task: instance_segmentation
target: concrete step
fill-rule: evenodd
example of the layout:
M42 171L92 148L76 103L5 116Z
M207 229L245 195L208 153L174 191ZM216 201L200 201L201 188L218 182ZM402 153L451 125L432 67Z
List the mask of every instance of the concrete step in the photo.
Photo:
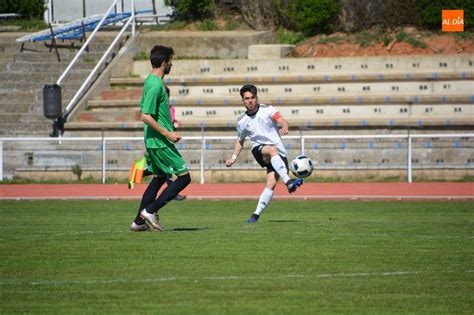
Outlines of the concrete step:
M9 62L13 62L14 60L14 55L16 54L12 53L0 53L0 62L2 63Z
M356 105L371 104L381 105L400 104L441 104L450 103L469 104L474 103L474 96L469 94L455 94L447 95L433 94L431 95L372 95L368 96L348 95L334 97L313 95L309 96L260 97L260 102L277 106L330 105L347 105L352 104ZM182 97L171 97L170 101L173 106L179 107L200 106L198 107L219 106L225 107L230 106L238 106L242 107L242 101L239 95L230 97L214 97L204 98ZM131 99L105 100L96 99L88 101L88 108L92 110L98 109L136 107L139 107L140 99L135 98Z
M468 104L444 104L440 105L424 104L418 104L414 105L331 105L317 106L313 105L303 106L279 106L278 109L285 119L317 119L330 117L336 119L341 118L360 118L368 121L382 117L389 119L409 117L430 118L437 115L444 119L449 119L454 120L471 117L474 113L474 105ZM243 106L207 107L189 107L185 108L176 108L176 118L184 124L191 121L205 122L212 121L232 121L236 121L244 112ZM138 121L140 117L140 109L136 106L135 108L110 110L111 111L83 111L78 113L77 118L79 122L111 122L115 121L124 122Z
M332 75L341 74L358 75L373 73L384 75L391 73L403 73L411 75L420 72L465 71L474 71L474 54L461 54L459 55L402 56L361 57L317 58L294 58L272 59L223 59L217 60L187 59L173 60L172 75L192 75L196 76L207 75L244 75L267 74L275 75L296 74L309 74ZM134 61L134 68L133 73L145 78L151 70L149 61Z
M1 84L0 86L0 90L15 90L20 91L24 90L37 91L39 92L43 90L44 84L50 82L30 82L24 83L8 81ZM74 91L78 91L81 86L83 82L79 80L74 80L76 81L65 82L61 84L63 91L68 91L66 90Z
M125 110L103 111L97 111L93 112L89 111L82 111L78 113L76 117L78 121L83 122L111 121L138 121L140 118L140 109L127 109Z
M0 59L0 134L17 135L43 134L47 136L52 130L52 121L43 117L42 92L44 84L51 84L55 82L67 67L78 51L74 49L59 49L62 62L58 62L55 51L49 52L49 49L44 46L44 42L32 43L26 43L26 47L38 50L33 52L28 50L20 52L21 44L15 42L13 36L5 36L0 33L0 52L5 58ZM63 110L93 68L102 55L98 50L105 51L114 37L105 37L100 41L98 36L97 41L90 44L91 52L84 55L62 83L62 96Z
M0 103L0 114L3 113L28 113L30 110L30 104L26 103L15 103L17 104L9 103L3 103L5 104Z
M52 131L52 122L30 122L26 123L10 122L6 122L1 124L0 131L0 136L5 137L31 136L31 135L43 137L47 137Z
M280 96L285 97L294 95L299 96L303 96L318 95L322 97L327 96L333 96L356 95L362 97L373 95L407 95L416 94L420 95L439 94L443 93L448 94L456 94L463 93L467 94L474 91L474 80L442 80L426 82L427 81L393 82L368 82L366 83L357 81L342 83L325 82L320 84L314 84L295 82L283 84L279 83L265 84L257 84L259 98L273 97ZM205 99L215 97L228 97L239 96L241 85L197 85L191 86L184 85L180 86L170 86L171 97L192 97ZM124 89L116 88L109 90L103 90L100 95L101 99L107 100L112 99L133 99L140 98L143 93L143 88L128 88Z
M61 74L67 67L69 63L65 62L13 62L5 65L6 73L41 73L45 72ZM95 66L95 64L89 63L79 62L74 65L73 70L92 70Z
M13 53L13 60L16 62L37 62L41 61L52 62L58 62L57 57L54 51L50 52L28 52L19 52ZM84 53L81 57L82 62L89 63L96 63L102 57L103 53L94 53ZM77 51L74 52L60 53L61 62L70 62L76 55Z
M385 117L368 119L336 117L338 118L322 118L300 119L287 118L290 125L294 128L338 128L342 127L367 128L373 128L377 127L384 128L388 127L393 128L401 127L402 128L409 126L416 128L427 127L437 127L472 126L472 119L461 117L458 119L447 119L443 117L397 117L391 118ZM97 131L106 130L107 132L116 131L123 136L127 136L129 131L133 131L138 132L143 130L143 123L131 121L127 122L117 122L106 121L102 122L70 122L66 123L65 127L68 132L89 131ZM227 130L235 130L236 120L214 119L216 120L208 119L204 121L194 120L183 120L180 129L188 131L192 130L197 131L201 130L201 127L205 129L212 129L217 128Z
M103 131L100 126L97 128L88 128L94 125L97 127L97 123L78 123L74 121L70 122L66 123L66 129L64 133L64 137L100 137L104 136L109 137L136 137L143 138L143 125L140 124L136 127L127 129L125 128L121 128L121 123L114 122L116 123L110 130L104 127ZM206 135L213 136L230 136L235 137L235 126L230 129L224 129L220 128L216 130L212 129L206 130ZM182 136L200 136L200 129L190 129L180 128L179 131ZM80 126L77 128L72 128L72 127ZM88 124L85 128L84 124Z
M9 104L26 103L32 106L38 106L42 107L43 97L41 88L33 93L30 91L27 92L18 90L8 90L8 91L0 89L0 106L3 106L5 104ZM62 99L63 107L70 100L71 100L74 95L77 92L75 91L62 90Z
M87 122L69 121L65 124L65 128L68 132L75 131L84 131L89 130L100 131L103 129L110 131L111 130L125 131L128 130L134 130L136 131L141 130L143 136L143 123L138 121L128 122L109 121L105 122Z
M168 86L221 85L226 85L233 84L240 85L252 83L256 85L265 84L282 84L311 83L315 84L336 83L384 82L413 81L454 80L463 80L474 79L474 71L464 71L456 71L418 72L410 74L402 72L382 73L371 73L353 74L347 73L337 74L304 74L300 73L278 74L257 74L235 75L170 75L165 77L164 81ZM144 77L125 78L115 77L110 80L111 84L121 87L128 86L143 86Z
M74 122L66 123L64 135L66 137L100 137L104 136L113 137L143 137L143 127L139 127L132 129L125 129L115 128L111 129L93 128L86 128L82 127L76 128L69 128L78 123Z
M26 123L24 122L33 123L39 122L41 123L49 121L48 119L43 116L43 114L35 113L18 113L11 112L7 113L0 113L0 122L3 123L13 122Z
M45 44L51 44L51 41L47 41L43 42L27 42L23 45L24 52L49 52L50 48L46 47ZM62 42L58 41L56 45L65 45L68 47L61 47L57 49L61 57L62 53L66 54L71 54L77 52L82 45L82 43L78 41L74 42ZM0 42L0 52L21 52L22 44L17 42ZM93 40L89 45L89 52L99 52L107 50L112 40L109 42L96 42ZM53 48L53 52L55 55L55 51Z
M9 104L26 103L30 104L38 102L40 99L39 95L33 94L32 93L28 91L24 91L20 92L21 91L9 92L0 90L0 106L4 104Z
M61 74L45 72L41 73L38 72L34 73L27 73L20 72L16 73L0 73L0 82L16 82L20 84L23 82L36 82L44 84L51 84L57 81L60 75ZM90 71L88 70L71 70L65 80L66 81L82 81L89 75Z

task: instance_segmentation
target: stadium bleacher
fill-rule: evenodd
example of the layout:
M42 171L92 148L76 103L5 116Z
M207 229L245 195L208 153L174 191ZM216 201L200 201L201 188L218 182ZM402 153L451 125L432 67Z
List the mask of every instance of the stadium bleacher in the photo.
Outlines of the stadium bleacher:
M292 135L363 134L406 134L408 127L419 133L471 132L473 123L473 86L474 68L472 55L436 55L432 56L405 56L340 58L228 59L178 59L173 61L173 72L164 79L171 90L171 101L176 107L177 118L182 122L182 135L187 136L205 135L210 136L234 136L236 119L244 110L238 93L242 84L251 83L258 85L260 102L276 105L292 126ZM65 136L142 136L142 123L138 120L143 81L150 69L149 61L132 61L130 56L130 64L120 63L105 76L102 88L85 101L85 105L74 112L66 124ZM4 98L2 108L4 134L34 133L41 128L43 136L51 131L50 122L41 117L41 89L46 80L52 82L63 65L54 62L54 54L19 52L17 46L10 43L1 55L4 62L2 78ZM339 140L307 139L303 149L315 162L318 176L368 176L383 177L403 174L406 167L407 143L401 139L343 139ZM100 177L102 162L102 145L99 140L81 143L27 143L20 145L10 142L4 142L5 160L14 161L5 168L8 174L25 174L29 177L42 176L71 176L71 166L81 165L85 176ZM413 164L417 172L430 172L446 177L462 177L473 169L474 161L472 139L463 137L451 139L413 139ZM247 149L239 157L239 167L229 172L223 164L233 143L228 140L207 140L203 152L201 140L181 141L178 146L193 172L196 181L204 157L207 181L256 180L258 166ZM140 156L143 146L141 141L126 141L107 142L106 162L109 177L125 178L131 161ZM301 139L285 139L291 157L301 152ZM64 84L63 105L70 98L80 79ZM79 73L90 68L90 60L101 57L94 48L81 63L84 69L74 70ZM32 123L23 124L21 131L14 132L18 122L30 122L33 116L40 119L43 125L39 127ZM25 84L14 84L19 79Z
M359 127L387 127L472 125L474 94L474 57L470 55L453 55L449 56L412 56L304 59L300 58L273 59L175 60L172 74L164 78L171 91L171 102L176 108L177 117L186 129L198 129L203 126L224 129L233 128L236 119L243 111L238 89L245 83L257 84L260 102L276 105L293 126L302 126L310 128L315 126L329 128L342 126ZM103 90L99 97L88 101L88 110L77 113L77 122L68 123L67 128L79 130L92 129L104 123L109 128L139 129L141 123L137 123L143 80L150 70L148 61L135 61L133 77L114 77L110 79L111 89Z
M42 90L44 85L54 83L75 56L77 49L65 49L61 50L62 61L58 63L56 55L45 48L42 42L33 42L29 44L32 51L21 51L21 44L15 40L25 33L4 33L0 38L0 135L6 136L37 135L48 135L51 128L51 121L43 117ZM62 85L62 93L63 103L68 102L72 97L96 63L100 58L112 39L108 33L99 35L97 41L91 43L90 52L84 55L74 67Z

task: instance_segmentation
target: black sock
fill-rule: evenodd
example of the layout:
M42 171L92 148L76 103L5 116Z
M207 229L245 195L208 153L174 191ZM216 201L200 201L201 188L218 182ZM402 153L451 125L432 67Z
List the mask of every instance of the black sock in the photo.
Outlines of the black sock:
M134 221L136 224L141 225L145 223L143 219L140 216L140 211L147 207L155 201L158 192L166 180L166 177L161 176L163 177L153 177L153 178L149 184L142 197L138 212Z
M147 212L151 213L156 212L165 205L176 196L191 182L191 178L189 173L177 177L177 179L166 188L162 192L154 202L150 205L146 207Z
M259 219L259 215L253 213L251 216L252 219L258 220Z
M152 172L151 172L147 169L145 169L142 176L143 177L149 176L153 174Z

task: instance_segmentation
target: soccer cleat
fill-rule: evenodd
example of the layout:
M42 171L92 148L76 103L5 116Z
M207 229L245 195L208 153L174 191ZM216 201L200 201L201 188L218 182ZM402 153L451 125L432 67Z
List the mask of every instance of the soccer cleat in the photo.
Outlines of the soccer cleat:
M161 226L157 217L155 213L151 213L151 214L146 211L146 209L143 209L140 213L140 217L145 220L146 223L151 229L159 231L164 231L163 227Z
M178 201L182 201L186 199L187 197L183 195L178 195L174 197L173 200Z
M254 223L258 222L259 218L259 215L255 214L252 214L251 218L247 220L247 223Z
M149 229L147 225L145 224L139 224L141 225L134 223L136 222L132 222L131 226L130 228L132 232L137 232L148 231Z
M295 179L290 179L286 184L287 188L289 193L291 193L295 192L297 188L303 184L303 180L301 178L297 178Z

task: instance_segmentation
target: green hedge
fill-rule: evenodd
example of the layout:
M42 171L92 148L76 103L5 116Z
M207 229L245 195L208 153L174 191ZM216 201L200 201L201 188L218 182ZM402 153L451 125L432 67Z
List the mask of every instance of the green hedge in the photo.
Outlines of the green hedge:
M283 24L287 28L297 32L301 32L307 35L313 35L322 32L327 32L333 30L333 24L339 9L338 1L328 0L294 0L290 1L286 0L275 0L275 3Z
M189 21L201 20L205 20L211 18L213 14L213 0L180 0L176 5L175 9L179 19Z
M22 18L27 19L43 19L44 14L45 10L45 4L44 0L0 0L0 13L16 13L21 14Z
M420 26L436 30L441 30L442 20L442 10L464 10L464 27L465 31L472 28L474 19L474 1L470 0L416 0L416 11L420 13L418 15L419 19L415 22Z

